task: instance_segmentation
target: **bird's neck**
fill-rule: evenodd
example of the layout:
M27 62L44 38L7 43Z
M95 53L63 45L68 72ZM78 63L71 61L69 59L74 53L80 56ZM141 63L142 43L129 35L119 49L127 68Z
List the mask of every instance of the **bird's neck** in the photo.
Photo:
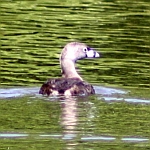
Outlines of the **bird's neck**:
M68 78L80 78L78 79L83 80L77 72L75 68L75 64L72 60L68 59L65 59L61 60L60 64L61 62L62 75L63 77Z

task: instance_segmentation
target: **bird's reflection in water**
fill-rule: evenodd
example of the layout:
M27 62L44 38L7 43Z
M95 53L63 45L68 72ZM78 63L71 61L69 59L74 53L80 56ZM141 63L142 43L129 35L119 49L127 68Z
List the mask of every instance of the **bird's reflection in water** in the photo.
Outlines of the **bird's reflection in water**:
M77 123L77 117L78 113L77 108L77 101L75 97L67 97L62 103L62 119L61 124L62 124L64 128L64 132L65 136L67 134L74 134L76 133L75 131L77 130L75 130Z
M63 139L66 140L67 140L66 143L66 149L76 149L76 146L79 144L75 141L76 140L72 141L75 137L76 139L77 131L76 127L77 125L77 121L78 117L77 119L78 114L77 107L77 101L75 97L67 97L69 98L64 98L62 102L62 110L61 121L61 125L62 125L64 129L63 130Z
M65 97L61 98L61 107L62 111L61 116L61 125L63 128L63 139L66 140L67 140L66 143L67 148L65 149L74 149L78 148L75 146L79 145L79 144L78 140L82 140L80 139L84 132L84 128L81 129L80 126L81 123L84 123L80 121L81 117L83 117L85 122L86 125L88 121L89 126L91 126L90 121L91 123L94 115L95 117L95 109L97 108L92 105L94 104L89 101L89 97L83 96L75 97L69 96L71 97ZM85 107L86 108L85 111L87 112L82 113L80 108L82 107L82 111Z

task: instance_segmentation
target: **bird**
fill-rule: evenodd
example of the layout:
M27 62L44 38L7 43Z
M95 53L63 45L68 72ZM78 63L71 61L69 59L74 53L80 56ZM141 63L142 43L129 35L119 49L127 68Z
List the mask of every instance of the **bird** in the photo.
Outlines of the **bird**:
M40 94L48 96L53 96L62 95L75 96L80 95L78 96L87 95L95 94L95 91L92 85L82 79L82 78L78 73L76 70L75 65L75 64L77 61L78 60L88 58L96 58L100 57L100 54L92 48L88 46L84 43L78 42L71 42L67 44L66 44L63 49L60 55L59 61L60 61L61 70L62 76L61 78L48 79L41 87L39 91L39 95Z

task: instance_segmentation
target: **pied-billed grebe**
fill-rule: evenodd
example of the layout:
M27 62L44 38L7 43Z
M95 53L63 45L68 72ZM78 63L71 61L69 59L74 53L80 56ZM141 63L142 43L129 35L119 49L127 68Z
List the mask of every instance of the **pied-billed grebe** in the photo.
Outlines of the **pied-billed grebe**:
M93 58L100 57L99 53L94 50L86 45L87 44L76 42L70 42L72 43L68 43L63 49L61 53L60 59L60 63L62 71L62 78L53 79L49 79L46 83L44 83L40 89L39 93L45 95L86 95L95 94L95 92L93 86L83 80L77 72L75 68L75 62L80 59L89 58Z

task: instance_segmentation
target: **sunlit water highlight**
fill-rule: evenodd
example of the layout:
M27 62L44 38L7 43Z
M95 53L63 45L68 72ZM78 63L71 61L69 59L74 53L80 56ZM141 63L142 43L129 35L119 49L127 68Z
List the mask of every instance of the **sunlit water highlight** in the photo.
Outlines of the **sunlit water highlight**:
M96 95L100 95L100 100L102 100L102 99L106 101L112 102L114 101L118 102L121 101L125 101L131 103L142 103L149 104L150 102L150 100L146 99L129 98L125 98L125 95L128 94L128 91L119 90L119 89L110 88L99 86L94 86L95 92L96 90ZM26 96L40 97L39 92L40 87L29 87L31 88L27 87L21 87L19 88L10 88L0 89L0 99L5 98L14 98ZM47 99L51 99L51 98L55 99L54 97L50 97ZM59 96L57 97L56 95L56 99L60 97ZM119 95L119 99L118 97Z
M31 137L37 139L37 138L48 139L52 138L57 139L55 138L59 139L68 140L74 140L72 139L77 138L77 135L75 134L60 135L58 134L42 134L36 135L38 134L34 135L33 133L33 135L18 133L0 133L0 138L27 138ZM123 137L119 139L118 137L101 136L88 136L84 135L83 137L79 138L78 139L78 140L85 141L96 141L107 142L111 141L120 140L124 142L131 142L135 143L144 142L149 142L150 139L142 137Z

